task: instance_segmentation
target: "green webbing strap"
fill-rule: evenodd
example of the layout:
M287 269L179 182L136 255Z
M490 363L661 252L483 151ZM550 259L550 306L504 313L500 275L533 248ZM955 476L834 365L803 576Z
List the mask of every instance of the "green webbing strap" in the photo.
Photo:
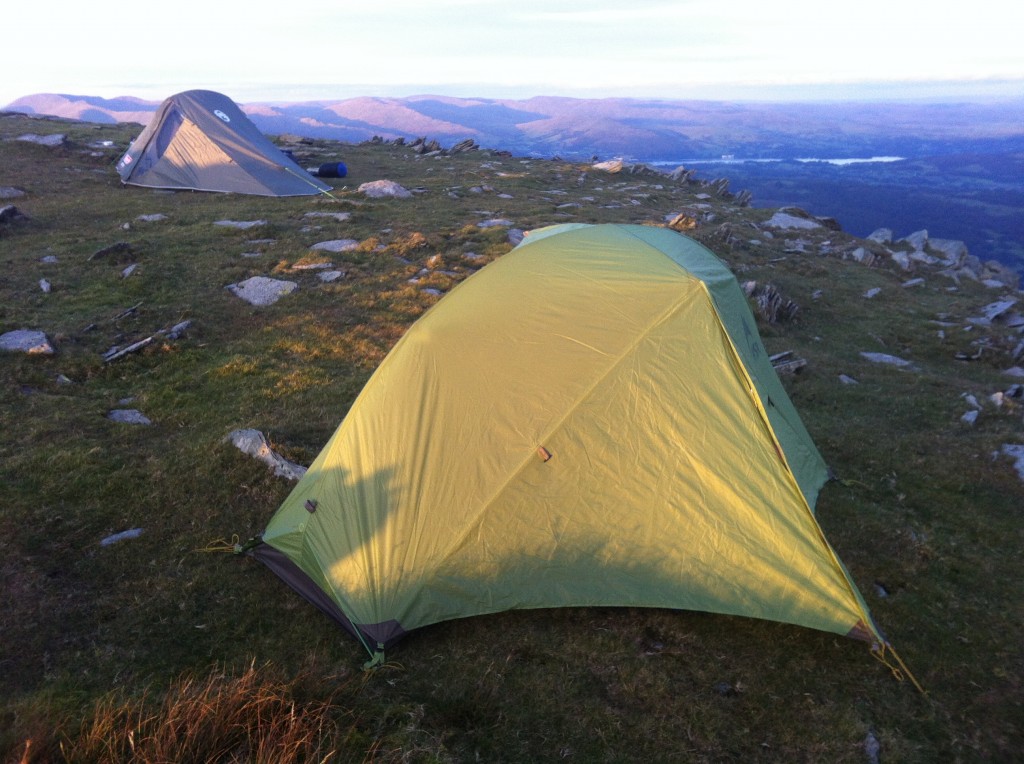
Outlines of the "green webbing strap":
M363 664L363 671L371 671L383 665L385 661L384 644L378 641L376 651L371 653L372 659Z

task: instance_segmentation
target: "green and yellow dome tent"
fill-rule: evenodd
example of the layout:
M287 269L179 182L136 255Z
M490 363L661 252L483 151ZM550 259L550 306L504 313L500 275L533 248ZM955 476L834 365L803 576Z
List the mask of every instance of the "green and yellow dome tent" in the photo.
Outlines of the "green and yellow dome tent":
M406 632L437 622L504 610L577 606L624 606L684 609L769 619L863 639L884 657L887 646L854 582L826 539L812 511L828 471L771 365L744 294L726 266L702 244L669 229L649 226L568 224L536 230L514 249L459 285L413 324L376 370L336 431L260 536L244 548L358 638L376 662Z

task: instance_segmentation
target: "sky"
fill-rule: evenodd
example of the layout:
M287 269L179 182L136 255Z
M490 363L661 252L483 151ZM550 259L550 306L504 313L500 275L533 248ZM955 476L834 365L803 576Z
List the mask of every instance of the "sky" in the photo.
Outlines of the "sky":
M239 102L338 99L361 95L399 96L430 93L468 97L525 98L535 95L763 100L900 99L929 94L1024 95L1024 3L1007 0L863 0L829 3L818 0L309 0L265 6L248 0L181 0L150 4L132 0L66 3L19 2L5 9L0 41L0 106L36 92L113 97L127 95L156 101L194 87L218 90Z

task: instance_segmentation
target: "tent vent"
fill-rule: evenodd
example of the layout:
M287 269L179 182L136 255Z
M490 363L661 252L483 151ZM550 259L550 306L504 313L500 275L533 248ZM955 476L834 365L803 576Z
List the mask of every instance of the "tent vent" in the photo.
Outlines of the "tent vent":
M305 509L312 514L317 510L318 502L314 499L308 499L304 505Z
M545 447L541 446L537 448L537 453L543 462L548 462L552 457L552 455Z

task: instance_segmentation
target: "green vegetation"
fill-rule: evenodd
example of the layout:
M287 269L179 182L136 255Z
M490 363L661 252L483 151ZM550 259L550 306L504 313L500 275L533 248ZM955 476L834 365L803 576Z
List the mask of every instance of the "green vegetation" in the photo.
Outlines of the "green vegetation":
M43 329L58 349L54 356L0 354L0 757L23 762L377 761L381 762L690 761L864 762L876 741L883 761L1011 761L1024 746L1021 550L1024 486L1007 458L994 456L1003 443L1024 443L1021 404L987 400L1013 382L1002 373L1020 336L996 327L964 329L1000 291L922 271L924 286L902 288L907 273L841 258L864 243L826 228L804 233L809 253L793 253L794 231L764 235L770 211L745 208L705 187L644 173L606 174L578 164L482 152L422 157L406 146L313 141L290 146L304 166L342 159L352 175L336 182L335 197L276 199L197 193L164 193L122 186L112 166L138 127L99 125L0 117L0 184L27 192L9 202L30 218L0 227L0 331ZM780 624L689 612L602 608L514 612L445 623L412 634L389 654L388 665L364 675L362 647L253 560L212 550L260 532L291 486L223 440L234 428L259 428L286 459L309 464L372 372L407 327L445 291L511 248L506 227L478 227L488 218L506 218L522 230L565 221L661 223L684 208L699 222L690 233L719 253L743 281L770 283L801 307L795 320L760 327L769 352L791 351L808 365L784 382L837 479L823 490L816 514L880 624L928 694L898 680L858 642ZM252 307L224 288L256 274L294 280L300 288L270 307ZM417 191L411 199L366 199L355 186L385 177ZM137 408L154 422L148 427L113 423L104 414L117 407ZM914 372L870 363L859 352L884 352L914 361ZM347 275L327 284L300 264L328 259ZM309 251L318 240L357 238L359 249L339 254ZM66 133L64 146L46 147L9 139L27 133ZM108 364L102 353L151 336L153 343ZM962 424L966 392L984 404L975 426ZM134 527L140 537L101 547L101 538ZM185 320L193 322L178 340L155 334ZM222 220L267 222L249 231L213 225ZM351 212L349 221L304 217L309 212Z

